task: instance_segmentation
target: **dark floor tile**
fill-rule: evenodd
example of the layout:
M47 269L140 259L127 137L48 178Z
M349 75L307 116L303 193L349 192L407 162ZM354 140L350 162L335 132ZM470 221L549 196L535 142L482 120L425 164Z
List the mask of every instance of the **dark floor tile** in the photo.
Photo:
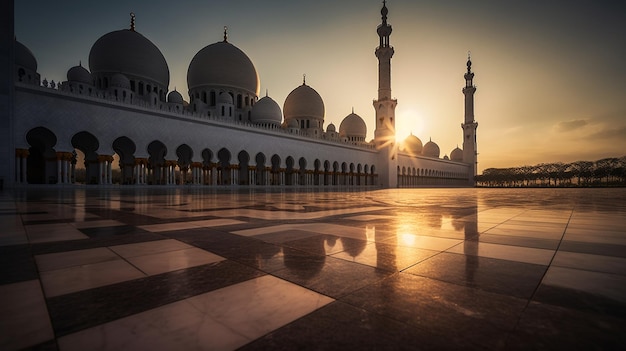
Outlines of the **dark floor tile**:
M337 299L370 284L372 284L391 274L392 273L380 270L373 267L367 266L328 256L318 255L308 253L288 247L283 248L284 257L278 258L274 258L274 260L283 260L286 268L272 273L273 275Z
M572 241L564 240L558 250L566 251L599 255L619 257L626 258L626 246L621 245L600 243L595 243Z
M296 240L300 240L307 239L311 237L323 236L318 233L302 230L292 229L294 230L289 230L281 231L265 234L257 235L253 238L267 242L277 244L282 244L287 242L291 242Z
M526 300L448 283L404 273L398 273L390 277L360 290L341 299L342 301L371 312L376 313L425 330L432 334L452 340L457 344L464 340L472 347L490 349L497 349L503 347L508 332L513 330L520 315L526 304Z
M65 241L33 244L31 248L34 255L86 249L119 245L151 241L164 239L163 235L142 231L127 235L119 235L95 236L94 238L86 239Z
M559 245L560 241L556 240L536 238L510 236L490 234L481 234L478 239L480 242L498 244L518 246L533 248L538 248L542 249L555 250Z
M283 254L280 246L265 242L252 238L222 232L207 228L185 230L162 233L167 236L206 250L231 260L268 272L284 268L284 264L281 260L275 260L276 257L282 257Z
M53 224L66 223L70 223L75 222L75 218L58 218L56 219L36 220L27 220L22 222L23 225L40 225Z
M521 317L517 330L508 338L506 346L506 350L626 350L626 319L600 314L588 313L552 305L532 302Z
M54 297L47 300L53 328L57 337L161 306L193 296L221 288L257 277L262 276L262 272L231 261L222 261L212 264L199 266L125 282L65 295Z
M58 346L56 340L53 339L43 343L23 349L21 350L24 351L56 351L58 350Z
M626 305L622 302L605 297L578 290L577 290L543 284L538 289L536 293L533 297L533 300L538 302L555 305L582 311L605 315L612 315L626 320Z
M418 264L404 271L408 273L436 279L452 283L523 298L530 298L542 279L546 271L546 266L524 263L467 255L448 253L441 253Z
M94 228L90 228L80 229L80 231L91 238L97 238L108 237L118 235L122 235L143 234L148 232L134 226L126 225L121 226L101 227Z
M38 279L38 271L32 254L29 245L0 246L0 284L6 284L30 280L34 279Z
M263 337L239 349L244 351L251 350L416 350L471 349L467 344L457 343L447 338L443 338L383 316L339 302L334 302Z

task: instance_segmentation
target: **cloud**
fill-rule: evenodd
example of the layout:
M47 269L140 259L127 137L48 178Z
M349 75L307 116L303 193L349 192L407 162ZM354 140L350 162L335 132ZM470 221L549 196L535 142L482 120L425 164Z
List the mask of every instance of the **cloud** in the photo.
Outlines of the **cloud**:
M559 122L555 127L556 131L561 132L568 132L585 127L588 123L587 120L577 119L579 120L565 121Z
M610 127L606 127L590 136L592 138L596 138L609 139L616 138L620 140L625 140L626 132L626 126L617 126L612 128Z

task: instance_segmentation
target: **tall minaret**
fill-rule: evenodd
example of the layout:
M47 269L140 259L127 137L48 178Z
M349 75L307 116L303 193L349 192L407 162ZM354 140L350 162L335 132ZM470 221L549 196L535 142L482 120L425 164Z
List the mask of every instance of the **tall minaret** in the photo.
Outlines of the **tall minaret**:
M379 61L378 68L378 99L373 102L376 117L375 142L376 146L379 151L379 163L377 171L379 178L379 183L385 188L397 188L397 150L395 136L395 108L398 101L391 98L391 59L394 53L394 49L390 44L390 36L393 28L387 22L387 18L388 10L386 6L386 1L383 1L383 6L381 10L382 19L382 23L377 27L377 31L380 41L379 45L376 49L375 54Z
M476 88L473 84L474 73L471 70L472 61L468 53L467 70L464 76L466 82L466 86L462 90L465 97L465 113L464 122L461 126L463 130L463 162L470 164L470 185L475 185L474 177L477 173L477 145L476 132L478 124L474 119L474 93L476 92Z

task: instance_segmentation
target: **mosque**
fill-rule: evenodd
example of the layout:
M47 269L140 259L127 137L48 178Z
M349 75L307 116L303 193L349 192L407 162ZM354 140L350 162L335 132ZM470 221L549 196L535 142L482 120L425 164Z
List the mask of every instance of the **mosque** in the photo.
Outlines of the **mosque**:
M84 168L86 184L133 186L154 185L241 186L374 187L386 188L442 185L473 186L477 162L476 135L477 123L474 119L474 75L469 58L464 79L465 116L462 125L463 149L456 148L443 158L437 144L432 141L424 143L413 134L398 144L395 139L395 108L397 104L391 93L391 61L394 51L390 41L392 28L388 21L388 9L383 1L381 24L377 28L379 43L374 52L378 60L378 96L373 102L375 113L375 138L366 141L367 126L364 120L354 112L345 117L337 129L333 124L324 125L325 109L323 98L305 80L287 96L282 107L268 95L259 97L259 78L253 62L244 52L228 41L226 29L223 40L200 49L190 62L187 75L189 102L177 90L169 91L169 67L159 48L136 30L132 13L130 28L105 33L90 48L88 68L80 64L67 70L67 80L62 82L41 80L36 58L27 47L14 39L13 18L3 24L2 53L3 77L1 90L3 120L0 129L1 148L0 161L5 165L0 174L5 186L20 187L30 184L76 184L76 170ZM114 179L112 170L119 167L119 176ZM3 13L13 13L11 0L7 10Z

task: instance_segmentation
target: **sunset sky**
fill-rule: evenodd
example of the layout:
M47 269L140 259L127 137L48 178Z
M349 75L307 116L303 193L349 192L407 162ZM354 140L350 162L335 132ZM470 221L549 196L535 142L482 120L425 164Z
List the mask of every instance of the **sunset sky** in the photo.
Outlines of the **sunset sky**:
M470 50L477 84L475 116L478 124L479 173L489 167L506 167L545 162L589 160L626 155L626 3L622 1L561 0L557 1L449 0L389 0L389 22L393 27L390 44L396 49L392 64L392 94L398 101L396 112L397 139L403 139L411 132L425 142L432 138L440 147L442 157L462 142L463 94L465 64ZM81 61L87 68L90 48L99 37L111 31L129 28L130 12L136 13L136 30L158 46L167 60L170 71L170 90L177 89L187 99L186 69L194 55L205 46L222 40L224 26L228 26L229 41L247 54L255 65L261 81L261 97L267 91L282 106L288 93L301 84L305 73L307 83L322 96L326 108L325 127L332 122L338 127L342 119L354 109L368 124L368 141L374 136L374 112L372 101L377 96L377 60L373 52L378 44L376 27L380 22L381 1L371 0L266 1L262 0L200 1L37 1L15 0L15 32L18 40L31 49L37 59L42 79L64 81L68 69Z

